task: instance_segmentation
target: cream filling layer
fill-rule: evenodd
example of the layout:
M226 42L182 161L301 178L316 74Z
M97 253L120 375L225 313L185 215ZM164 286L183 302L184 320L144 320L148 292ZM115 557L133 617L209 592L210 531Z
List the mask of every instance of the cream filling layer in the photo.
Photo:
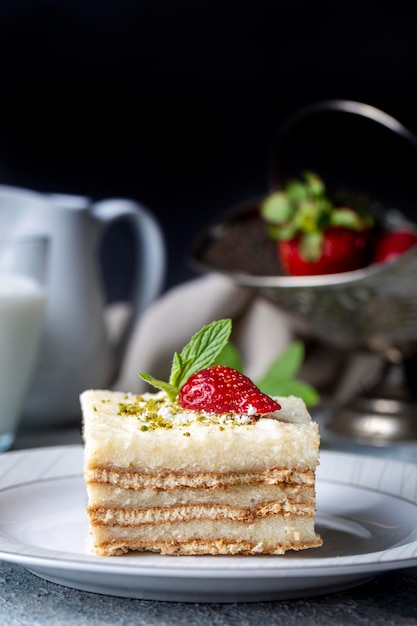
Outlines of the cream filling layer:
M220 520L197 520L174 522L169 522L162 524L147 524L136 526L103 525L93 526L91 530L96 545L118 542L128 547L138 543L145 542L149 545L165 542L172 543L179 542L196 541L205 543L220 540L226 542L248 542L253 545L262 544L263 548L272 548L277 545L284 546L296 546L302 543L314 543L321 545L321 540L316 534L314 528L314 518L306 516L286 516L278 513L277 515L257 519L251 523L246 523L242 521Z
M240 508L252 508L265 502L279 502L284 503L288 500L293 504L312 504L315 496L314 485L237 485L232 488L214 488L210 489L181 487L169 490L151 489L134 490L106 484L90 483L87 487L90 508L110 508L139 509L168 507L194 504L209 505L227 505Z

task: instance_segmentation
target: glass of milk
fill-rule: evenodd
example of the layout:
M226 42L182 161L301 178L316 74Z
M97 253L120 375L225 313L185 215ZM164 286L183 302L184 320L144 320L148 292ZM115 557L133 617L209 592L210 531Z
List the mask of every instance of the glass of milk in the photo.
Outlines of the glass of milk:
M46 287L47 252L48 242L46 238L30 237L20 239L0 240L0 453L12 447L21 416L22 408L36 365L37 354L42 332Z

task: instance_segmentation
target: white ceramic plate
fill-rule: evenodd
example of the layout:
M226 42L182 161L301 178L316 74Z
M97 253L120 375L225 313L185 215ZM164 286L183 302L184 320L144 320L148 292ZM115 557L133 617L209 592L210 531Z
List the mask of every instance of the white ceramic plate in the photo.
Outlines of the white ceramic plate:
M324 540L323 548L288 553L283 556L180 557L133 553L119 557L97 557L88 553L87 546L88 523L85 511L86 497L82 475L82 449L79 445L12 452L0 455L0 559L19 564L40 577L69 587L104 594L133 598L196 602L200 601L229 602L270 600L306 596L337 591L363 582L384 571L417 565L417 465L384 459L323 451L317 481L317 527Z

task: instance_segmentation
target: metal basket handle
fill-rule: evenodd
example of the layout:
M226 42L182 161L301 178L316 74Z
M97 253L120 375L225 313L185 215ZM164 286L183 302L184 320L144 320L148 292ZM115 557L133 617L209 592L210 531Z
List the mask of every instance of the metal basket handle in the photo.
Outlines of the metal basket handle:
M311 116L325 112L337 112L353 114L369 119L383 126L389 130L402 137L417 148L417 138L412 132L396 119L390 115L375 107L364 103L354 101L334 99L315 103L299 110L286 119L278 131L274 141L270 163L269 186L272 191L282 188L284 178L282 168L283 162L282 155L289 140L292 131L305 119Z

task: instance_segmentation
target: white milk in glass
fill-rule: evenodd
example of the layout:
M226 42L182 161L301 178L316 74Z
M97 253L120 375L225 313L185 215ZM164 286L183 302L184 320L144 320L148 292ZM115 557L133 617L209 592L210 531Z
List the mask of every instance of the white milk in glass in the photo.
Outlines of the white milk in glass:
M41 333L45 298L43 288L34 280L28 277L0 270L0 451L8 449L13 442L15 434L20 419L23 404L34 370Z

